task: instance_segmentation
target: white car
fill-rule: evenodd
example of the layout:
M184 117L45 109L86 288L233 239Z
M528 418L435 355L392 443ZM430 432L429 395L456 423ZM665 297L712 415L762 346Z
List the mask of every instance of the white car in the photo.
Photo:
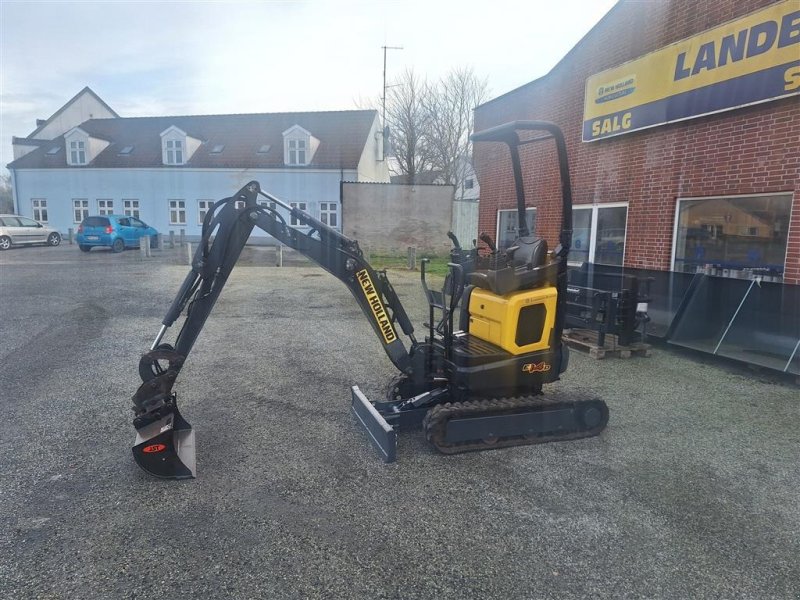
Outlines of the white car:
M0 251L9 249L12 245L45 244L52 246L58 246L62 239L60 233L55 229L24 216L1 214L0 219Z

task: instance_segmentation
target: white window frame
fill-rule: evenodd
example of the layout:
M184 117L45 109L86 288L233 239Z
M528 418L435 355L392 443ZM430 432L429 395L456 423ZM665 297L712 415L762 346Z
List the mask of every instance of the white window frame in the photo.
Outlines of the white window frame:
M97 211L100 216L108 216L114 214L113 208L113 199L97 199Z
M86 140L70 140L69 147L70 165L86 165Z
M306 166L308 163L310 144L310 138L303 136L286 137L286 165L291 166ZM300 160L300 155L301 151L303 155L303 161ZM302 144L302 149L299 145Z
M573 205L573 210L591 210L590 246L589 251L588 262L594 264L596 253L597 232L598 218L598 211L601 209L626 207L626 215L623 248L622 264L625 265L625 257L627 250L627 230L629 218L629 202L623 201L621 202L613 202L585 205ZM582 264L580 261L569 261L568 264L574 266Z
M89 216L89 202L88 198L72 198L73 208L73 215L74 223L81 223L85 218ZM81 215L77 218L75 217L79 214Z
M686 201L709 200L730 200L744 198L786 196L792 199L792 192L787 192L779 191L780 192L746 194L707 196L677 198L675 208L674 215L671 260L671 270L675 272L675 264L677 248L677 238L679 226L680 207L680 203ZM787 247L784 254L784 270L785 268L787 255L789 251L789 241L787 232ZM794 208L793 204L790 201L790 223L791 225Z
M123 199L123 212L125 216L141 219L140 214L140 205L138 199Z
M169 225L186 225L186 201L182 199L169 199L168 206L169 204Z
M333 228L339 228L339 217L338 202L320 202L319 215L319 220L326 225ZM329 221L332 214L335 218L336 223L332 225Z
M244 208L246 204L246 202L242 200L236 200L234 206L236 210L238 210Z
M185 154L185 144L183 139L173 138L168 138L164 140L164 164L169 165L182 165L186 162L184 160Z
M32 198L31 201L33 219L39 222L44 223L48 223L48 215L47 200L44 198Z
M198 199L198 225L202 225L204 221L205 216L207 212L211 210L215 202L214 200L208 199Z
M303 201L298 202L290 202L290 208L297 208L304 212L308 212L307 206L308 206L307 202ZM302 225L298 222L296 220L293 214L290 214L290 225L294 227L309 227L306 225Z
M516 208L513 209L498 209L496 217L496 228L495 243L499 249L500 239L500 212L511 212L516 213L518 212ZM535 219L537 208L535 207L526 207L526 213L531 210L534 214L534 227L535 225ZM531 234L535 233L532 230Z

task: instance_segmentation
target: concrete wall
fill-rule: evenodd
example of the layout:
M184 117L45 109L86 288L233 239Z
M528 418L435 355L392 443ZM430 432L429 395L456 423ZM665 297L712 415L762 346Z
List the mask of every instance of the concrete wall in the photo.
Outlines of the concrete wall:
M412 245L424 253L447 254L451 245L446 233L451 229L454 186L436 185L414 185L355 183L342 183L342 210L343 234L357 240L363 248L368 248L370 252L390 254L403 253Z

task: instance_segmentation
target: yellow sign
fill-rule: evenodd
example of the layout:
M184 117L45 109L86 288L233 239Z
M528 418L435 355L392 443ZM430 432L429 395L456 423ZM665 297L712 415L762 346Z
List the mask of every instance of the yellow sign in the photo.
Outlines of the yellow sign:
M586 81L583 129L583 141L592 141L637 130L767 101L800 93L800 4L795 0L786 0L671 45L619 66L589 77Z
M388 344L396 340L397 336L394 328L386 312L367 270L364 269L356 273L356 277L360 284L364 293L366 299L371 309L376 322L386 344Z

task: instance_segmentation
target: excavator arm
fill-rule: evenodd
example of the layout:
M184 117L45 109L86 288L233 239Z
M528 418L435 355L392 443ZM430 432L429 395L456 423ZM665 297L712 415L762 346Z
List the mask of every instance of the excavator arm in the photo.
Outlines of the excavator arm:
M306 256L345 284L366 316L389 358L402 373L410 373L412 356L417 346L411 323L384 271L375 271L365 259L358 243L304 212L261 190L258 182L251 181L233 196L219 201L206 214L199 243L190 270L173 302L149 351L140 358L139 369L142 383L133 397L134 423L137 433L133 454L137 464L153 475L168 478L194 477L194 439L191 427L178 410L173 386L186 359L212 310L254 227L258 227L280 242ZM186 311L186 316L173 345L163 343L164 335ZM408 349L398 334L398 326L411 342ZM279 208L290 212L292 225L287 224Z

